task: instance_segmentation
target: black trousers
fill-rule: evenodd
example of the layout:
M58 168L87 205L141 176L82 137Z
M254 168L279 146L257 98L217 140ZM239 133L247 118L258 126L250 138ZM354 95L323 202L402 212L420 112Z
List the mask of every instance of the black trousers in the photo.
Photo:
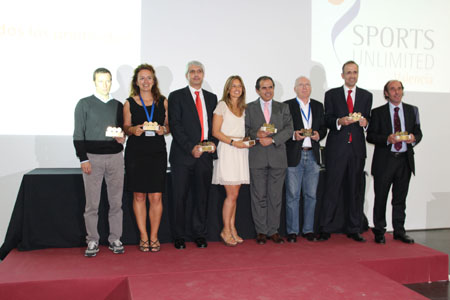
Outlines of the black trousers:
M363 184L363 177L365 158L354 153L352 146L350 144L346 145L348 149L343 156L333 160L327 159L326 165L325 188L324 201L323 205L324 209L321 225L321 230L329 233L341 231L339 228L333 228L333 222L335 218L343 217L346 221L344 231L347 233L359 233L361 230L361 223L363 216L363 193L361 193L361 187ZM344 213L346 216L338 216L339 211ZM343 205L346 209L337 209Z
M206 219L208 206L208 198L211 185L213 164L211 155L205 152L193 165L189 166L181 164L171 164L172 188L172 195L169 206L172 211L168 214L172 217L171 223L172 231L172 235L174 239L186 238L186 227L192 228L192 238L206 237L207 233ZM193 214L188 219L192 220L192 224L186 224L186 212ZM193 198L188 202L189 194ZM190 207L186 207L186 203L190 203Z
M374 174L374 188L375 196L373 216L374 226L373 232L376 234L384 234L386 230L386 216L385 218L387 201L390 189L392 185L392 221L394 230L394 234L405 234L404 224L406 216L405 212L406 206L406 199L408 192L411 175L411 171L406 153L405 154L395 157L392 153L388 158L385 164L385 168L381 174Z

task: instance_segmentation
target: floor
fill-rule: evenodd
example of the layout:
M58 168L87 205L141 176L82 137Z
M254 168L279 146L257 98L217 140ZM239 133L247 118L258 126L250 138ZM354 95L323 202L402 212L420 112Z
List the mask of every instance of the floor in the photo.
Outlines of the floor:
M440 251L446 253L450 255L450 229L437 229L434 230L409 231L408 234L415 239L415 242ZM448 281L444 282L437 282L429 283L413 284L405 285L405 286L430 299L435 300L450 300L450 286Z

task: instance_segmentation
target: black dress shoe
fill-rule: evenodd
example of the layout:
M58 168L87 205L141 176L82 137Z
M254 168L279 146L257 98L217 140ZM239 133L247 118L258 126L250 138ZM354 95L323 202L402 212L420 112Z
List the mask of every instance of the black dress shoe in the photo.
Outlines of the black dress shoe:
M256 242L261 245L265 244L267 239L267 238L265 234L259 234L261 233L257 234Z
M404 243L411 244L415 243L414 242L414 239L405 234L397 234L399 235L394 234L394 238L395 240L399 240Z
M194 241L196 244L198 248L205 248L207 247L207 243L205 238L201 237L197 238Z
M297 235L294 233L290 234L288 234L287 239L288 242L292 243L296 243L297 241Z
M185 249L186 247L184 239L175 239L174 243L174 247L177 249Z
M382 234L378 235L375 235L375 242L379 244L384 244L386 243L384 235L380 235Z
M325 232L321 232L318 237L317 240L320 241L324 241L328 240L331 236L330 233Z
M363 237L358 233L351 233L346 235L348 236L346 237L353 239L354 241L361 242L366 242L365 238Z
M311 232L307 233L302 234L302 237L306 238L309 241L314 241L315 239L315 234Z

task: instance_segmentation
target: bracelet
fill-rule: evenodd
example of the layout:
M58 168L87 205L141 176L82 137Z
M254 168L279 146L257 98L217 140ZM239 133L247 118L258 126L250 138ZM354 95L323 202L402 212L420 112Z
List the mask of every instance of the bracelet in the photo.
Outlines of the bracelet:
M232 146L233 146L233 144L234 140L232 138L229 144Z

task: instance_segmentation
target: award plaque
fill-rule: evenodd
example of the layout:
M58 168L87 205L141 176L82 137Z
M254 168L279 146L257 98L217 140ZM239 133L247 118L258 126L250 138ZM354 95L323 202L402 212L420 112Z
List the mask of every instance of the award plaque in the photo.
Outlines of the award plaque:
M275 128L274 124L272 124L264 123L260 130L263 131L269 132L272 133L277 133L277 129Z
M302 129L300 133L302 136L307 137L311 137L313 135L313 131L310 127L310 129Z
M145 121L143 125L143 130L146 131L155 131L159 130L159 126L157 122L149 122Z
M362 117L361 113L353 112L355 113L351 113L348 115L348 119L356 121L359 121L361 118Z
M206 142L202 142L198 144L201 146L200 151L203 152L207 152L212 151L216 148L215 147L214 143L208 141L204 141Z
M108 126L106 130L105 136L108 137L124 137L124 134L121 128L120 127L116 127Z
M406 131L402 132L396 132L395 135L396 137L395 138L400 141L406 141L410 139L411 138L408 132Z
M245 144L250 147L250 146L254 146L256 143L256 141L255 140L251 140L250 137L244 137L242 141L245 143L243 144Z

